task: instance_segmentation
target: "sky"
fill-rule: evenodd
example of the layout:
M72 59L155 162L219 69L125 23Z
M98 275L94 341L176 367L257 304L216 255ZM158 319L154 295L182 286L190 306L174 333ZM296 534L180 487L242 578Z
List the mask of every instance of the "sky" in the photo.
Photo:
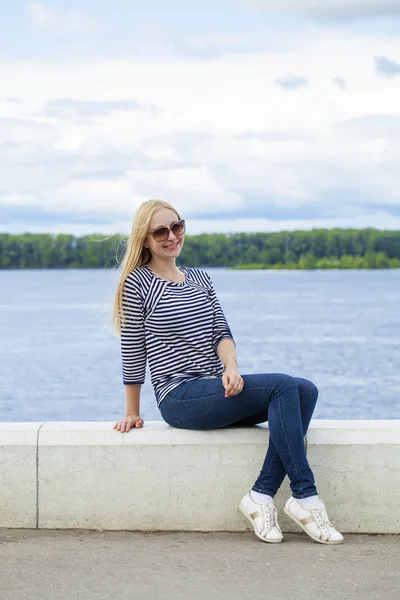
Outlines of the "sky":
M400 0L155 0L66 0L42 1L0 0L0 232L71 233L75 235L129 233L136 208L147 199L170 201L187 221L187 233L287 230L340 227L400 229Z

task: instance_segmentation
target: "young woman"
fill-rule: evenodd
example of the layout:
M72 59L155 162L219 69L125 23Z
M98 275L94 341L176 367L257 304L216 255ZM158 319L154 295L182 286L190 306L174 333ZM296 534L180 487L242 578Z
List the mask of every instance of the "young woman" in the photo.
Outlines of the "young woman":
M305 453L304 440L317 400L318 390L310 381L278 373L240 374L236 357L236 345L208 274L200 269L176 266L184 242L185 222L170 204L157 200L144 202L137 210L122 267L121 277L116 292L113 319L117 334L121 336L122 371L126 394L126 417L113 425L121 433L144 426L139 413L140 390L145 378L146 363L148 359L158 407L164 420L173 427L202 430L237 425L249 426L268 421L270 437L268 450L260 473L251 490L241 500L239 508L251 523L257 536L265 542L282 542L282 533L278 524L274 496L287 474L290 480L292 495L285 504L285 513L316 541L326 544L339 544L344 538L330 523L323 500L319 498L310 466Z

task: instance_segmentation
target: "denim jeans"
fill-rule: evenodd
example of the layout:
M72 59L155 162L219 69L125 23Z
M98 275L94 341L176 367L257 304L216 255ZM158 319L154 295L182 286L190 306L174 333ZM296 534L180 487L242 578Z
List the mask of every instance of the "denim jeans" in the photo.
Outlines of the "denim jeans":
M268 450L260 473L252 489L256 491L274 496L287 474L289 478L293 497L304 498L317 494L314 477L306 456L304 440L318 397L318 389L311 381L278 373L242 375L245 385L239 394L225 398L222 378L203 378L184 382L172 390L162 401L159 406L163 419L171 426L180 428L199 430L222 428L228 426L248 426L268 421L270 437Z

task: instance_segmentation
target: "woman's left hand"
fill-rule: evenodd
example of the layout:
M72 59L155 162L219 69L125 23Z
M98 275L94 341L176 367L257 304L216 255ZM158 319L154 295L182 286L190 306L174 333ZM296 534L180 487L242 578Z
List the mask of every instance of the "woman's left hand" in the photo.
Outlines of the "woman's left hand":
M222 377L222 382L224 386L225 390L225 397L231 396L239 394L242 390L244 385L244 381L236 367L228 367L225 371Z

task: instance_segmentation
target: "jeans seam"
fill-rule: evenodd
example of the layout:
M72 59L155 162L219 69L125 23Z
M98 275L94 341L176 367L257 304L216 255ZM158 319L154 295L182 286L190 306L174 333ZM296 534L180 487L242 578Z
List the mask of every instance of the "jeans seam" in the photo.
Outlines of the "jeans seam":
M292 462L301 488L301 492L303 495L303 484L298 472L296 464L294 460L290 446L282 420L281 413L280 393L278 393L277 402L278 410L279 414L279 418L282 430L285 437L286 442Z
M182 402L183 405L186 401L191 402L189 401L194 401L205 398L209 398L211 399L216 398L221 396L221 391L220 393L211 395L199 396L188 398L185 397L181 398L175 398L172 396L167 395L164 399L168 397L169 397L169 399L179 403Z
M176 402L182 402L183 405L186 401L195 401L201 399L207 398L208 399L212 399L220 397L222 392L219 392L219 393L211 395L198 396L190 398L175 398L172 396L168 394L164 397L165 400L168 396L168 398ZM263 390L266 388L262 386L262 387L243 388L243 391L245 388L247 392L249 390L254 391ZM241 394L239 393L235 395L239 396Z
M275 460L275 455L273 455L269 465L268 468L268 470L266 474L266 478L270 473L270 470ZM276 451L275 452L276 454Z
M263 478L268 478L268 477L270 474L271 469L275 460L276 463L276 457L279 456L275 449L275 455L273 455L273 456L268 467L267 473L264 475L263 473ZM270 494L270 495L274 496L276 492L274 492Z

